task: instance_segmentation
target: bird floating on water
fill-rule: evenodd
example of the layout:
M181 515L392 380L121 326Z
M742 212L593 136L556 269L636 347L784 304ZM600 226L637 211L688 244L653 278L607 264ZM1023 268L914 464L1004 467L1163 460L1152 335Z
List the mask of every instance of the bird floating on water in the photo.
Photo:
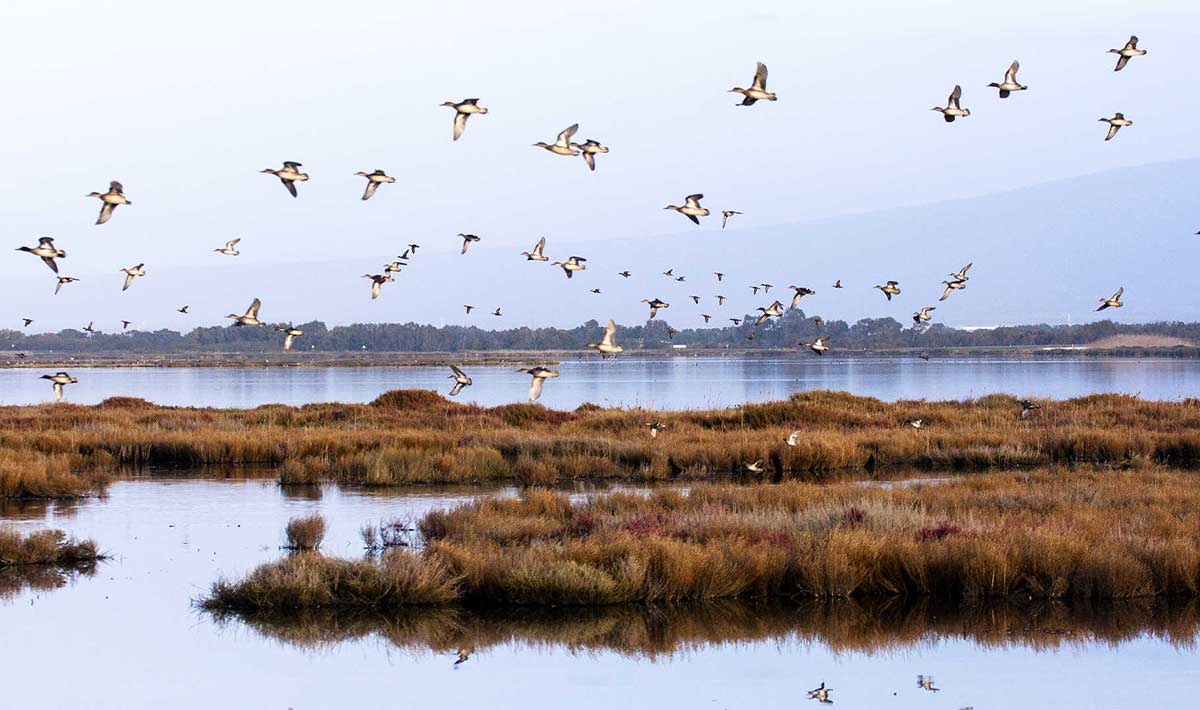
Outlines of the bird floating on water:
M571 147L578 149L590 170L595 171L595 155L609 153L609 148L592 139L588 139L584 144L576 144L572 143Z
M1137 48L1138 40L1137 36L1133 35L1121 49L1110 49L1107 53L1114 53L1120 55L1113 71L1121 71L1132 57L1145 55L1148 52Z
M741 94L744 98L739 105L744 106L754 105L758 100L777 101L777 95L767 91L766 86L768 74L768 70L765 64L757 62L756 71L750 88L746 89L738 87L733 88L728 92Z
M441 106L453 108L456 112L453 127L453 140L457 141L463 133L468 119L472 114L488 114L488 109L478 105L479 98L469 98L457 103L450 101L443 102Z
M145 276L144 263L140 263L130 268L123 268L120 271L126 274L122 291L128 290L135 278Z
M293 345L295 338L300 337L304 335L304 331L295 327L287 326L276 326L275 330L286 334L284 342L284 351L290 351Z
M946 107L934 107L930 110L941 112L944 118L947 123L953 122L957 117L963 117L970 116L970 110L961 108L960 102L962 91L960 85L955 85L948 99Z
M66 258L66 252L54 246L54 238L46 236L39 239L38 246L34 247L18 247L16 250L30 253L41 258L43 261L53 272L58 273L58 267L54 258Z
M255 298L244 315L230 314L225 317L235 320L234 326L262 326L267 324L263 321L259 320L258 316L261 305L260 299Z
M1100 299L1100 306L1095 310L1100 311L1111 307L1114 308L1119 308L1123 306L1123 304L1120 300L1123 294L1123 287L1120 287L1112 296L1106 299Z
M57 295L61 289L63 285L78 281L80 280L74 277L60 276L57 279L57 281L54 293Z
M649 305L650 313L650 318L654 318L656 315L659 309L669 308L669 304L659 299L656 298L652 299L643 299L642 302Z
M744 214L738 211L732 210L722 210L722 230L726 227L728 219L732 216L737 215Z
M615 339L616 326L614 321L611 318L607 323L600 343L588 343L587 347L595 349L601 353L602 357L609 356L614 356L619 353L624 351L623 347L616 344Z
M556 154L566 156L575 156L580 154L580 151L576 149L570 139L578 131L578 124L573 124L558 134L554 143L550 144L543 142L537 142L532 146L542 148Z
M540 261L548 261L548 257L544 256L543 252L545 244L545 237L542 237L537 243L531 252L521 252L521 255L525 256L527 260Z
M459 233L457 236L463 239L461 254L466 254L470 244L480 241L480 237L476 235Z
M1122 112L1116 112L1112 118L1103 118L1097 119L1101 122L1107 122L1109 126L1106 136L1104 140L1109 141L1116 135L1120 128L1133 125L1132 121L1125 118Z
M536 366L532 368L522 368L517 371L530 375L532 379L529 394L529 401L536 401L540 396L542 392L544 380L548 378L555 378L559 377L559 372L542 366Z
M39 378L51 381L53 388L55 401L61 401L63 397L63 392L65 384L73 384L78 382L78 379L70 375L66 372L59 372L52 375L43 375Z
M695 224L699 224L699 217L705 217L709 215L710 211L700 205L700 200L704 198L702 193L695 193L697 194L687 195L684 206L668 205L663 209L670 210L674 210L685 216Z
M373 301L378 298L380 294L381 286L386 283L390 282L394 282L394 278L389 274L364 274L362 278L367 278L372 280L371 289L371 297Z
M310 178L307 173L300 172L301 163L291 161L284 161L282 169L273 169L269 168L261 170L260 172L274 175L279 178L284 186L293 197L298 197L298 193L294 182L301 181L306 181Z
M1019 62L1014 60L1004 75L1004 80L999 83L994 82L987 85L992 88L997 88L999 93L999 98L1008 98L1011 92L1026 90L1028 87L1017 82L1017 73L1019 69Z
M108 191L104 193L92 192L86 196L99 198L102 202L102 206L97 220L95 224L98 225L106 223L111 217L113 212L118 205L132 205L131 201L127 200L123 194L123 187L119 181L111 181L110 186Z
M562 268L568 278L572 278L573 272L577 271L586 270L586 264L582 263L588 260L577 256L570 256L566 262L552 262L552 265Z
M899 282L890 280L884 285L875 285L872 287L881 290L887 298L890 301L894 295L898 295L902 292L899 287Z
M231 256L237 256L241 253L236 249L236 245L241 241L241 238L236 238L226 242L224 248L213 249L213 251L220 254Z
M472 385L473 383L472 379L468 376L456 365L448 365L453 372L449 377L455 381L455 382L448 396L455 396L459 394L464 387Z
M369 173L362 171L356 172L355 175L365 177L368 181L361 199L365 201L371 198L374 194L379 185L394 183L396 178L386 175L384 171L379 168Z

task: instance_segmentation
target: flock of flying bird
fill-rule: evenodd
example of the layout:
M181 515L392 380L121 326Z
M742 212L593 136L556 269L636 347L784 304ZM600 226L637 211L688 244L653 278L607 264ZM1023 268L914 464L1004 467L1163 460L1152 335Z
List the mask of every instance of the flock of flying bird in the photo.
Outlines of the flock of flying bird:
M609 153L609 148L591 138L580 144L572 140L580 128L576 123L558 133L553 143L539 142L532 144L553 154L568 157L582 156L590 171L596 171L596 156ZM58 261L68 256L49 236L39 238L37 246L20 246L18 250L39 257L56 275L55 295L78 278L60 275ZM406 267L421 245L413 243L378 273L362 275L370 281L371 299L379 298L383 285L394 282L393 274ZM777 95L767 90L768 69L759 61L750 88L735 87L729 91L743 96L739 106L752 106L761 101L778 101ZM100 199L101 205L96 225L109 223L117 207L134 204L125 196L123 184L112 180L106 192L91 192L86 196ZM440 105L454 110L452 138L456 142L463 136L469 117L490 112L474 97L457 102L447 101ZM545 262L562 269L568 279L587 268L587 259L578 255L552 263L544 253L546 241L544 237L528 252L520 252L529 261ZM300 196L296 184L310 180L299 162L285 161L279 169L267 168L260 171L277 177L293 198ZM678 212L697 225L712 213L701 204L703 193L688 194L681 205L668 204L664 209ZM971 115L970 109L962 107L962 88L956 84L943 107L934 106L948 124ZM1002 81L989 83L1002 100L1029 88L1018 81L1019 62L1013 60ZM614 357L625 349L617 343L615 322L609 319L599 342L586 345L606 357ZM530 376L529 401L539 399L545 380L560 376L556 370L542 366L518 370ZM367 180L361 200L371 200L381 185L396 183L395 178L378 169L355 173ZM1122 48L1107 50L1118 57L1114 71L1124 70L1131 58L1146 55L1146 50L1138 48L1138 38L1132 35ZM269 324L258 317L262 302L256 297L244 314L229 313L234 326L262 327ZM970 263L944 280L940 302L968 286ZM786 308L776 299L770 305L756 309L761 313L753 320L756 327L773 318L782 318ZM56 401L62 399L64 386L79 381L65 371L41 377L52 382ZM1134 125L1119 111L1113 117L1099 119L1109 124L1105 142L1115 137L1120 128ZM119 271L125 274L121 291L127 290L146 273L143 262ZM288 352L304 331L288 325L275 325L275 330L284 334L283 349ZM453 396L472 384L471 377L452 364ZM937 306L924 306L912 314L914 328L927 327ZM830 350L827 335L798 344L821 356ZM888 301L901 294L899 281L890 280L872 287L881 291ZM787 310L796 308L803 297L817 293L812 288L792 285L793 295ZM1123 286L1110 297L1100 299L1099 310L1122 307ZM644 299L651 319L671 304L659 298ZM476 234L460 233L462 255L482 239ZM212 251L236 258L240 237ZM752 293L770 293L772 283L751 284ZM721 211L723 230L730 218L743 212L727 209ZM681 284L687 279L669 269L662 274ZM716 295L717 306L723 305L727 296ZM627 279L633 274L625 269L617 274ZM700 314L706 324L712 319L712 314ZM468 316L476 306L464 304ZM832 284L834 289L842 289L841 279ZM725 274L715 272L716 281L721 282ZM187 304L175 310L187 315ZM750 332L745 338L753 341L757 334ZM700 304L700 297L692 294L693 303ZM491 315L503 316L500 306ZM651 425L651 434L657 435L659 428ZM25 328L34 320L23 318ZM743 319L729 318L737 326ZM91 322L84 331L94 332ZM122 321L124 330L132 321ZM668 338L676 333L668 328ZM600 294L598 287L590 292Z

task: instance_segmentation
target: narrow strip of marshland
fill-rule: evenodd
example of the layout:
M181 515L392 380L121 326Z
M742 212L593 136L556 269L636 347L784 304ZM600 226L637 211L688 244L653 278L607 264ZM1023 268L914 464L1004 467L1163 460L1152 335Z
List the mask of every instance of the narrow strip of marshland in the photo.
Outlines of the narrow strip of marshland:
M1156 597L1196 597L1200 590L1200 481L1192 474L1153 468L1124 471L1078 468L984 473L927 486L867 488L852 483L816 484L790 481L776 486L696 485L687 492L661 491L645 495L609 492L579 503L557 493L529 490L518 499L490 498L424 516L418 526L426 544L418 551L398 549L363 560L334 559L312 550L260 566L241 581L217 581L202 603L208 609L249 612L311 608L395 608L450 605L594 605L736 599L899 597L951 600L998 598L1102 600Z
M1024 420L1018 401L1000 394L969 401L903 401L891 403L834 392L803 392L783 401L712 410L671 412L604 408L586 404L568 413L530 404L483 407L449 401L431 391L391 391L370 404L269 405L246 410L160 407L138 399L114 398L92 407L66 404L0 408L0 497L63 497L95 494L118 466L265 465L279 467L281 484L339 483L372 486L509 481L528 485L587 479L660 480L712 480L737 475L768 481L821 478L832 472L904 467L925 470L965 470L1080 463L1122 465L1144 462L1190 467L1200 462L1200 402L1153 402L1120 395L1099 395L1063 401L1045 401ZM658 437L649 436L651 422L660 424ZM747 473L746 465L758 461L760 472ZM795 446L784 442L796 430Z

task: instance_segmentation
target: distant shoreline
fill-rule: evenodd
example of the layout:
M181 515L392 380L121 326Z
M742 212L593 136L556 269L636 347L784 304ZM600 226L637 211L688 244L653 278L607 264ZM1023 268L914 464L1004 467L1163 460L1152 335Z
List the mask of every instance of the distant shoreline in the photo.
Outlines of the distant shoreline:
M564 361L599 359L592 351L566 350L537 351L390 352L368 353L347 352L249 353L171 353L131 355L127 353L103 353L71 354L25 351L23 359L7 353L0 363L0 367L13 369L57 367L120 368L232 368L305 367L414 367L447 365L498 366L537 363L550 366ZM996 358L1020 360L1029 359L1121 359L1167 360L1200 358L1200 347L1189 346L1153 347L1126 346L1098 347L1093 345L1023 346L987 346L916 349L911 348L835 350L823 360L878 358L883 359L916 359L925 354L931 360ZM657 360L672 358L810 358L817 362L819 357L802 348L683 348L666 350L639 350L621 354L620 359Z

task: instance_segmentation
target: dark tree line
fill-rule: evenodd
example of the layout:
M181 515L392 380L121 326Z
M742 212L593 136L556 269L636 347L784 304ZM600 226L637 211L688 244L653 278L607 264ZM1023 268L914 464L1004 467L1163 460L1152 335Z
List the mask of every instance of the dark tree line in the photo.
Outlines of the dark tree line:
M826 335L835 351L1003 346L1061 346L1089 344L1115 335L1157 335L1200 341L1200 323L1167 322L1127 325L1106 321L1070 326L1028 325L966 331L938 325L919 330L890 318L868 318L852 323L836 320L819 324L798 309L756 326L753 316L746 315L740 325L672 331L669 322L662 318L618 329L618 342L630 350L663 350L675 345L706 348L790 348ZM330 328L320 321L297 324L306 334L296 341L296 351L337 352L363 351L388 352L441 352L511 350L580 350L599 339L603 325L593 320L571 329L522 327L502 330L487 330L472 326L435 326L412 323L355 324ZM181 333L171 330L85 333L69 329L54 333L28 335L18 330L0 330L0 345L4 350L41 352L163 354L195 352L271 352L280 350L284 335L269 327L212 326Z

